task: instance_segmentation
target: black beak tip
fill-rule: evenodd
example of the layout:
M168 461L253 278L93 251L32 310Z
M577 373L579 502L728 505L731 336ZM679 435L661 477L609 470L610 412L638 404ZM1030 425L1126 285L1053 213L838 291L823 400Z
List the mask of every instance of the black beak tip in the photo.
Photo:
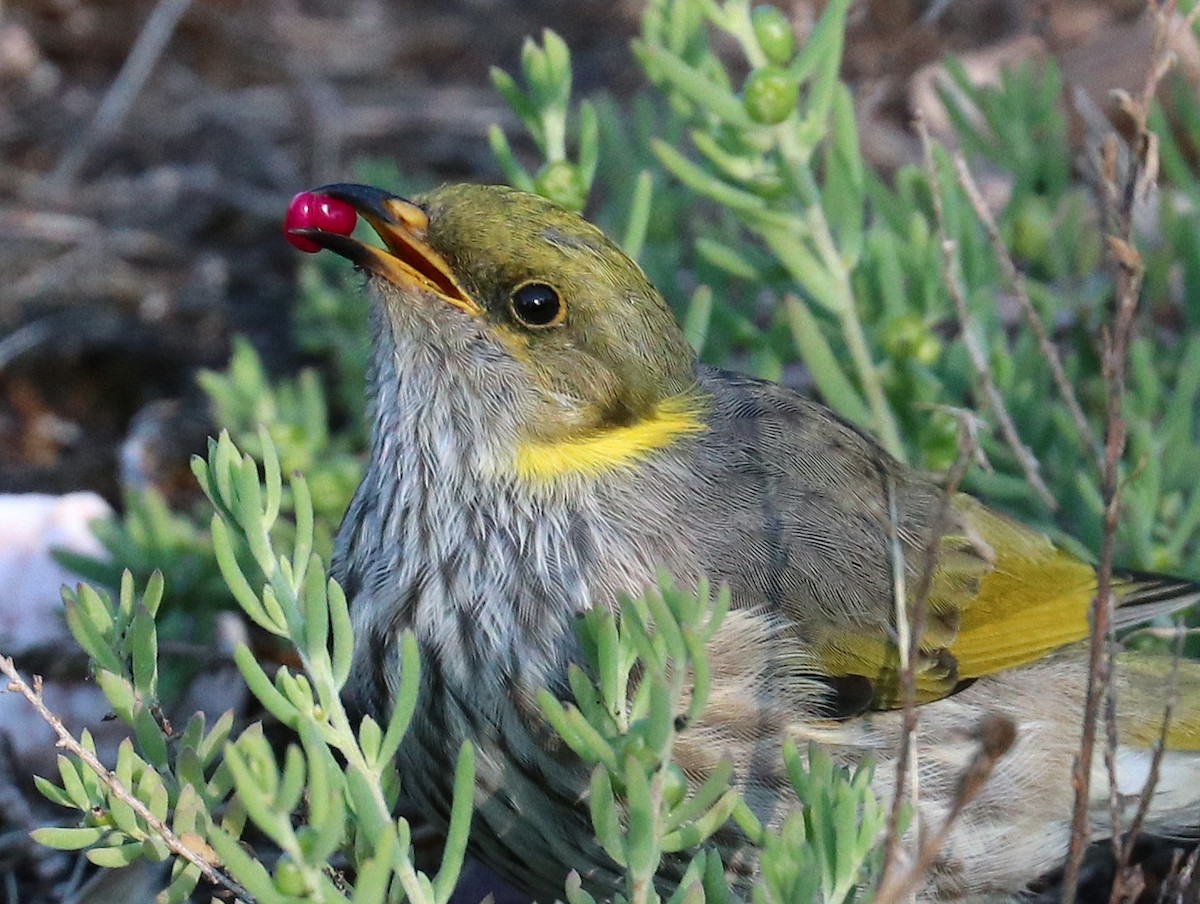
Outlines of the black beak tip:
M315 243L321 244L323 239L332 233L313 227L289 227L284 232L289 236L306 239Z
M332 183L313 190L314 194L327 196L352 206L358 213L371 216L386 221L393 221L394 219L384 202L391 200L404 200L398 196L376 187L352 183Z
M363 266L368 257L366 246L354 238L316 228L303 227L287 229L288 236L304 239L321 249L331 251L350 260L358 266Z

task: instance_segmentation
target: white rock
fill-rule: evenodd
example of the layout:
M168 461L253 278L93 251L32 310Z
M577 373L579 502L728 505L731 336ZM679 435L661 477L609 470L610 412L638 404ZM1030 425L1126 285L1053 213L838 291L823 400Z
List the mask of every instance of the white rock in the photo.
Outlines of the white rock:
M59 548L102 558L106 553L92 533L91 522L113 515L111 507L96 493L79 492L61 496L37 494L0 495L0 609L0 649L9 656L61 639L70 641L70 635L62 619L61 586L75 584L79 579L53 559L52 550Z
M0 496L0 654L11 656L56 645L73 654L78 649L62 616L61 586L77 584L78 578L54 560L51 551L59 548L102 558L106 553L91 531L92 521L112 515L111 507L95 493L82 492L59 496L32 494ZM77 737L81 727L91 728L105 747L126 730L118 723L101 721L110 708L99 689L89 681L47 681L43 695L48 705ZM54 734L18 693L0 693L0 731L9 737L19 758L44 775L53 776Z

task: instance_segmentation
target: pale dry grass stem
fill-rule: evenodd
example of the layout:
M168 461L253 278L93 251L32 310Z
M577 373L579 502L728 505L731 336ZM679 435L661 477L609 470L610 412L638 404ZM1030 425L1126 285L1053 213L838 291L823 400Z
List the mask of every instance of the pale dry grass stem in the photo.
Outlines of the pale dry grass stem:
M254 904L255 900L240 884L217 869L213 862L193 846L187 843L149 810L91 751L78 742L55 713L49 709L43 698L41 677L35 676L31 685L20 675L11 658L0 656L0 673L8 678L7 690L21 694L54 732L57 738L56 746L65 749L87 766L117 799L131 808L150 830L160 837L172 853L195 866L209 883L227 891L244 904Z
M1090 779L1101 701L1105 701L1106 756L1111 763L1116 747L1115 701L1111 687L1113 660L1112 595L1114 546L1121 505L1120 464L1125 449L1127 424L1120 412L1125 393L1129 349L1144 275L1144 262L1133 241L1133 216L1135 205L1155 189L1158 170L1157 141L1147 124L1157 89L1174 62L1170 49L1175 26L1191 28L1198 10L1180 20L1176 18L1177 4L1172 0L1161 8L1148 1L1148 13L1155 17L1154 50L1140 94L1136 98L1124 93L1117 95L1122 109L1134 123L1133 135L1123 162L1118 136L1111 133L1100 146L1096 191L1108 226L1107 248L1116 271L1116 298L1111 320L1103 332L1102 351L1103 371L1108 387L1101 493L1104 506L1104 529L1098 567L1097 592L1092 605L1088 683L1082 723L1081 743L1071 776L1075 794L1070 842L1063 882L1062 904L1075 904L1080 870L1089 834ZM1122 877L1127 876L1133 841L1121 847L1112 900L1127 898L1134 889L1124 887ZM1151 796L1156 776L1153 770L1142 793L1144 798ZM1109 796L1114 819L1118 818L1116 800Z
M931 140L923 120L918 114L913 121L922 145L924 163L931 194L939 242L943 258L942 272L945 284L954 305L959 324L960 336L986 404L994 417L1003 438L1018 459L1026 480L1047 508L1054 512L1058 507L1058 503L1041 476L1039 462L1022 439L992 376L986 353L982 347L969 310L958 270L957 243L948 237L945 226L944 208L933 158Z

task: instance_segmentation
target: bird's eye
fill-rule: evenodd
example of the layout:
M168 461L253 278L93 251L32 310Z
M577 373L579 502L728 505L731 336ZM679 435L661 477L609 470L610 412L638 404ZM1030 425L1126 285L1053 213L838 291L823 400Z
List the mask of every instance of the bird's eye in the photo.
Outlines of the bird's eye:
M566 309L557 291L547 284L538 282L527 282L516 288L510 298L510 306L513 316L523 325L530 328L546 328L558 325L564 318Z

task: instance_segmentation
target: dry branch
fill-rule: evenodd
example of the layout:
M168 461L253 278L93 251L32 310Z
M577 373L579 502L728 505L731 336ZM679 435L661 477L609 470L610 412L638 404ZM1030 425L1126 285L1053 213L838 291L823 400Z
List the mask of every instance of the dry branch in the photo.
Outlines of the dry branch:
M57 746L67 750L87 766L111 792L115 797L131 808L146 825L159 836L173 853L195 866L210 884L226 889L246 904L254 904L254 898L235 881L221 872L206 858L188 846L164 823L157 817L112 774L92 752L79 743L44 702L40 677L35 676L33 686L29 685L17 670L11 658L0 656L0 673L9 679L7 691L21 693L58 737Z

